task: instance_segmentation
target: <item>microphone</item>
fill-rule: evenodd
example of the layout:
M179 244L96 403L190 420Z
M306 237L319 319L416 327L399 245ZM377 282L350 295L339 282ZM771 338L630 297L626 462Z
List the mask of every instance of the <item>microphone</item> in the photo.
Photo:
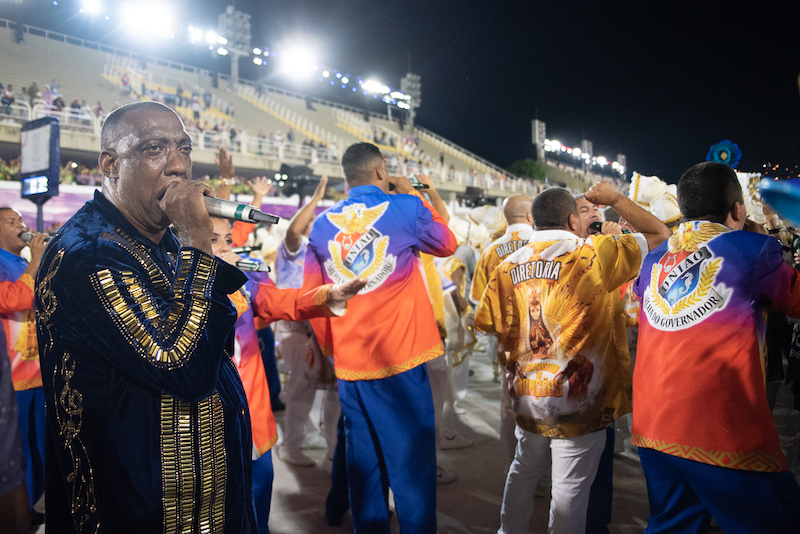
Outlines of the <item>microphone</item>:
M214 197L204 196L204 200L208 215L239 221L255 223L260 222L270 224L277 224L280 219L278 216L265 213L249 205L243 204L236 202L219 199Z
M589 225L589 228L597 232L598 233L602 233L602 223L600 222L594 222Z
M259 250L261 249L259 247L249 246L243 246L241 247L235 247L231 249L233 253L239 254L248 253Z
M35 233L34 232L26 231L27 232L23 232L18 236L23 242L28 243L32 240L35 235ZM51 239L49 235L45 238L45 242L47 242Z
M243 271L258 272L268 272L271 270L270 267L260 262L245 260L241 260L236 263L236 267Z

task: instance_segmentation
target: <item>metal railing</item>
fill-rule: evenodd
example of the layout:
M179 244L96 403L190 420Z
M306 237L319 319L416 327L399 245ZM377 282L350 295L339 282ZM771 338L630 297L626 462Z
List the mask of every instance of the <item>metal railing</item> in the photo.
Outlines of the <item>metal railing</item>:
M451 152L458 152L471 159L477 163L491 169L496 173L507 176L507 177L516 178L514 175L509 174L506 170L499 167L469 151L455 144L420 126L415 126L415 129L434 140L432 144L436 145L438 143L444 147L449 148Z
M200 75L210 76L210 71L170 60L140 53L68 35L62 33L12 21L8 19L0 18L0 28L14 28L20 25L23 32L45 38L115 55L136 60L143 60L154 64Z

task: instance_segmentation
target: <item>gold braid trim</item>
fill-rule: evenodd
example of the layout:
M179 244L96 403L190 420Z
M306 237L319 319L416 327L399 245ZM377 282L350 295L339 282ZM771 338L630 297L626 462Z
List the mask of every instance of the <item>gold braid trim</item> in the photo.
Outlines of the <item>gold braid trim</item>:
M650 295L653 304L655 305L660 309L663 314L668 315L670 312L670 308L669 304L658 292L658 287L657 282L659 271L659 267L657 263L653 263L651 274Z
M441 342L430 349L424 351L419 355L399 364L372 371L358 371L339 369L335 370L336 377L346 381L367 380L371 380L390 377L412 369L445 353Z
M778 472L786 470L783 458L776 454L758 451L752 452L745 452L714 450L708 450L693 446L674 443L668 443L664 441L648 438L634 433L631 438L631 445L651 449L674 456L711 465L733 469L760 472Z

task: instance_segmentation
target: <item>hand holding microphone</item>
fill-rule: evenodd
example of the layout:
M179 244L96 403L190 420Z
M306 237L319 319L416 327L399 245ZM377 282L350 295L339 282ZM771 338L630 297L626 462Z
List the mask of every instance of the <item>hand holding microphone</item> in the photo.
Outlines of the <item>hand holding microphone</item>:
M233 220L255 223L259 222L271 224L275 224L281 219L274 215L264 213L252 206L208 196L204 196L203 200L209 215Z

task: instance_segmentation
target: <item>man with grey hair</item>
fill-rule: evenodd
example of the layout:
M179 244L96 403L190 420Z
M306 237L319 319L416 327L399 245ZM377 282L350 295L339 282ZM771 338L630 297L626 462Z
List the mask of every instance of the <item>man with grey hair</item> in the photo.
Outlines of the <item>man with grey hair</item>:
M528 533L534 490L539 479L550 470L552 478L549 532L585 534L589 493L606 440L605 427L616 418L631 411L631 378L619 286L635 277L647 252L669 236L669 231L660 221L604 182L597 183L585 195L589 202L611 205L643 233L580 237L582 223L575 200L567 190L555 188L540 193L532 202L533 233L528 244L509 256L494 271L476 312L475 329L497 335L507 354L508 385L516 417L517 448L507 477L502 506L500 534Z

